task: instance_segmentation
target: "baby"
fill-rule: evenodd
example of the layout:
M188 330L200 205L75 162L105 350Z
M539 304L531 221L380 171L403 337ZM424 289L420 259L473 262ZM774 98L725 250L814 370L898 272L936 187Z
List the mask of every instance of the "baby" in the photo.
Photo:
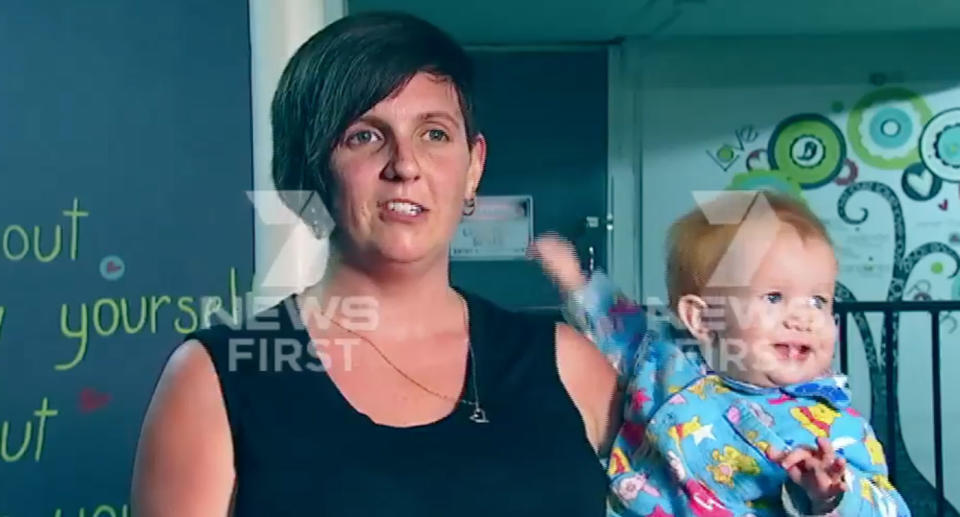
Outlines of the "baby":
M802 203L771 193L729 192L680 218L672 227L668 238L667 276L669 305L678 324L665 323L647 332L648 315L618 294L609 281L599 272L585 279L570 245L555 237L540 238L534 251L568 298L568 308L617 368L626 391L623 421L609 459L612 511L623 516L695 516L699 517L797 515L910 516L907 506L889 481L883 449L867 421L852 408L845 377L831 372L836 336L832 307L837 264L825 227Z

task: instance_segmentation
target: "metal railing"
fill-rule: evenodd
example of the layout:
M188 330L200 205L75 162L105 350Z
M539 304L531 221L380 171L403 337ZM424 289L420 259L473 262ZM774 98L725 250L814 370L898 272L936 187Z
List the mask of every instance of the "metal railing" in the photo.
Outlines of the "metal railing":
M883 375L885 383L886 427L884 447L890 451L887 456L891 480L896 486L898 473L897 463L899 414L897 394L898 356L898 339L894 316L905 313L926 313L930 315L931 367L933 406L934 473L935 480L933 488L936 494L935 508L937 517L946 515L946 502L944 493L943 456L942 394L941 385L941 332L942 316L960 310L960 301L900 301L880 302L853 301L835 303L835 312L839 318L839 350L840 368L846 374L849 370L849 321L851 315L874 313L883 314L883 329L881 347L884 359Z
M887 457L890 480L896 485L898 474L898 452L903 451L903 458L907 458L905 449L897 443L899 424L899 406L897 398L898 354L898 336L895 316L905 313L926 313L930 315L931 359L931 371L933 400L934 482L936 517L947 516L947 503L944 492L944 474L941 373L941 325L944 317L953 312L960 312L960 301L850 301L836 303L834 309L839 319L839 343L838 350L841 372L849 373L849 321L851 316L879 313L883 315L883 329L880 346L884 358L882 372L885 387L885 419L882 423L885 432L881 442L888 451ZM558 322L563 320L560 308L544 306L527 308L524 312L552 315ZM951 515L956 515L956 511L951 508ZM955 345L960 347L960 337Z

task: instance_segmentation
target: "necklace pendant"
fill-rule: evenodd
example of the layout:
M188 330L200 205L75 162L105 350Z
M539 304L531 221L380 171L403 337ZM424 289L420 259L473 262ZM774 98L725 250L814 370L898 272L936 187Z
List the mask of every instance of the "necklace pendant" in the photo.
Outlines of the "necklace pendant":
M476 405L473 413L469 419L475 423L489 423L489 422L483 409Z

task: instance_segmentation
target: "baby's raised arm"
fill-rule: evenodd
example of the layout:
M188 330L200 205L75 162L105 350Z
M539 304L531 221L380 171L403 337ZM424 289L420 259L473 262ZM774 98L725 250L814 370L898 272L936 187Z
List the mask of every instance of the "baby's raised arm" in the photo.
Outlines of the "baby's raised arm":
M537 239L532 248L532 253L541 263L544 269L558 286L565 301L564 314L567 321L589 337L616 369L623 385L632 378L637 354L647 330L646 314L640 306L623 295L621 291L601 272L595 272L588 278L583 273L573 247L569 242L556 235L546 235Z

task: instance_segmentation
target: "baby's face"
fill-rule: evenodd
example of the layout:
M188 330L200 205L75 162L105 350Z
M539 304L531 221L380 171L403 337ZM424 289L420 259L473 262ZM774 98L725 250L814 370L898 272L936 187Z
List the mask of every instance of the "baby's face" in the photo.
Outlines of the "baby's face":
M751 241L738 263L744 264L744 285L724 288L716 292L722 293L723 329L718 331L719 345L726 354L715 358L712 363L720 371L734 378L761 386L778 386L808 381L828 372L833 358L836 328L832 312L837 266L832 247L822 239L810 237L805 240L791 226L783 225L772 240L768 237L764 242Z

